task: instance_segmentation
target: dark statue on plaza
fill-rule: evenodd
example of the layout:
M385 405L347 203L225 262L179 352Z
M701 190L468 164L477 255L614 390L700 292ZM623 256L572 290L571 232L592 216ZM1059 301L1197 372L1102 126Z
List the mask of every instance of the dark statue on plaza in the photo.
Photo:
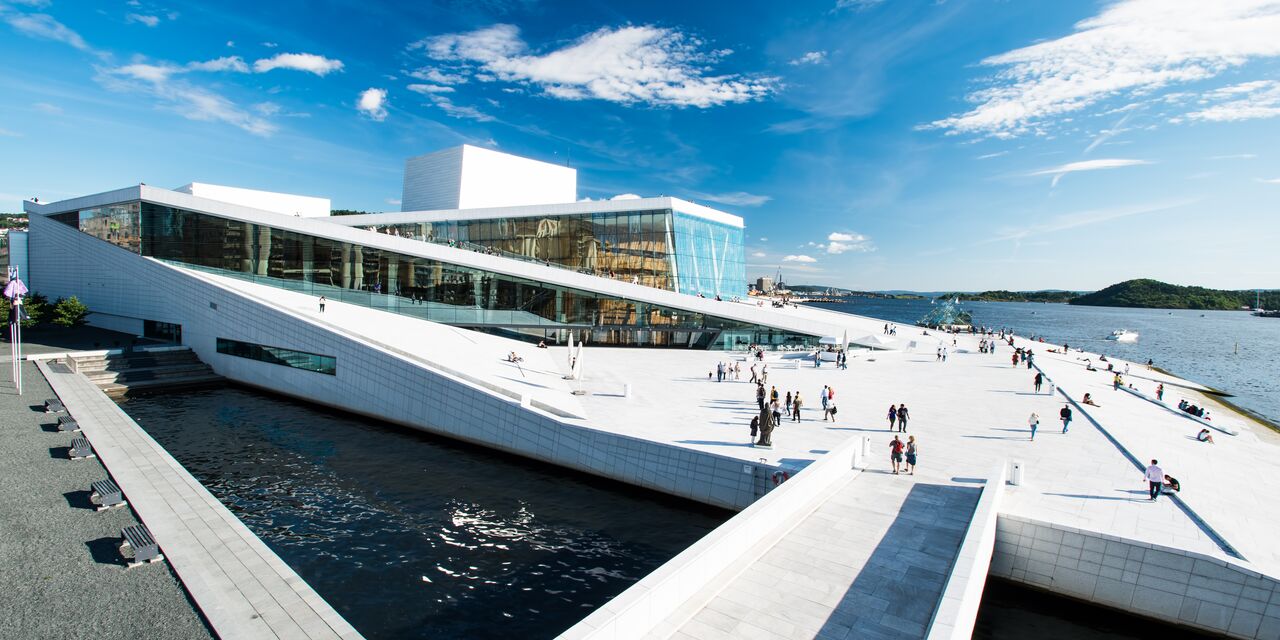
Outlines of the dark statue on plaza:
M772 447L771 436L775 426L772 409L770 404L764 403L757 418L759 426L760 438L755 445Z

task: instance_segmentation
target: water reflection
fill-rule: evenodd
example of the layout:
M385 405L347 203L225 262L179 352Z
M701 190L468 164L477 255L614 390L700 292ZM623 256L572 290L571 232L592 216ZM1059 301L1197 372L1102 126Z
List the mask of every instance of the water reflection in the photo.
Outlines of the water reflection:
M718 525L729 514L480 449L422 436L409 430L237 388L165 396L140 397L124 401L123 408L356 627L369 638L553 637Z

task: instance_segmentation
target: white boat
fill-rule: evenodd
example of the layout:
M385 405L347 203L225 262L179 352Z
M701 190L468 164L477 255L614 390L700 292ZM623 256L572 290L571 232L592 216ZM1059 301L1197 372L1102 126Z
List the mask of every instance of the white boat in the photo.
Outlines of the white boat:
M1136 342L1139 337L1139 333L1125 329L1119 329L1114 331L1107 339L1119 342Z

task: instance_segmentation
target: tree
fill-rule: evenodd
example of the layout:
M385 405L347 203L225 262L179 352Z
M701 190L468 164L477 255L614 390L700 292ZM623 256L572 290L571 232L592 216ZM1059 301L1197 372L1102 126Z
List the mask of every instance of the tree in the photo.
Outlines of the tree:
M52 321L61 326L70 328L80 326L85 323L85 318L89 312L88 308L75 295L68 298L60 299L56 302Z

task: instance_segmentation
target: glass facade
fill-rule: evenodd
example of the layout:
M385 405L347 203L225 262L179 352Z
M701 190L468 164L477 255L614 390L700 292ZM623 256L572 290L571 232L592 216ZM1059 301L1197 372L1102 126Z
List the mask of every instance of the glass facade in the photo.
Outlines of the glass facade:
M336 375L336 357L315 354L222 338L216 338L216 351L220 353L258 361L331 375Z
M407 223L373 226L368 229L392 235L486 251L513 258L536 261L581 272L694 295L733 297L746 295L743 229L664 209L658 210Z
M105 208L121 213L116 226L99 224L100 214L54 217L83 231L144 255L194 268L341 301L529 340L567 341L570 330L589 342L612 345L731 349L753 344L767 346L813 346L818 338L723 318L649 304L389 251L145 202ZM139 242L126 241L121 229L139 229Z

